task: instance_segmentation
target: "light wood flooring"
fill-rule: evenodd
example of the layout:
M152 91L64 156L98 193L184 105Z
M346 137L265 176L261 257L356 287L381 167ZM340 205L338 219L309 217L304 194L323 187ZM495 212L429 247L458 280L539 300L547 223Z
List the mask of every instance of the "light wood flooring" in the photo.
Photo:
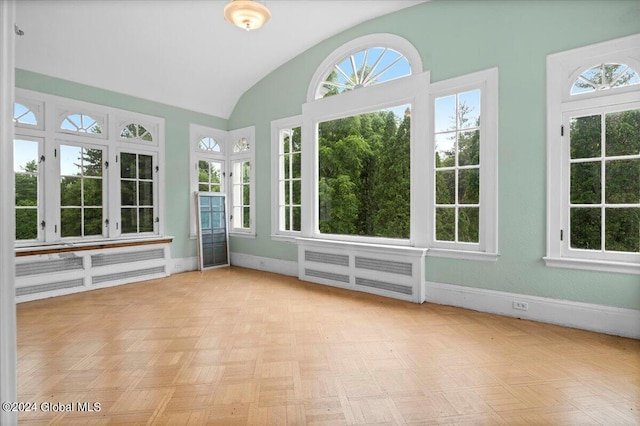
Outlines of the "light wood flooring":
M640 341L430 304L414 304L302 282L290 277L233 267L205 272L188 272L167 278L18 305L19 401L74 404L74 412L32 412L20 414L20 424L88 425L93 424L239 425L384 424L591 424L614 425L640 424ZM77 412L76 402L100 402L100 412Z

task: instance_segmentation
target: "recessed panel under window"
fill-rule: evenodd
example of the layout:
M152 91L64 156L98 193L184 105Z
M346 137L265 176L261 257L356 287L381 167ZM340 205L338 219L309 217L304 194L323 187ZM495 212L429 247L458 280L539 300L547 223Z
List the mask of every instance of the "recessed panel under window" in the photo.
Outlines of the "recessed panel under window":
M396 107L319 123L318 130L318 180L319 232L329 234L408 239L410 234L410 163L411 113L409 104Z

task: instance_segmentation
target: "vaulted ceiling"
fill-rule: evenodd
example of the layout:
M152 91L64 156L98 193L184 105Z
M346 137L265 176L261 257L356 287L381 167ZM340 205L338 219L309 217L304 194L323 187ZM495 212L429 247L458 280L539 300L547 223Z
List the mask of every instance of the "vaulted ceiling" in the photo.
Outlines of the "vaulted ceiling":
M16 9L17 24L24 34L16 40L16 64L19 68L221 117L228 118L240 96L263 77L287 61L321 41L357 24L426 0L275 0L260 1L271 10L272 18L261 30L246 32L224 21L223 10L229 0L19 0Z

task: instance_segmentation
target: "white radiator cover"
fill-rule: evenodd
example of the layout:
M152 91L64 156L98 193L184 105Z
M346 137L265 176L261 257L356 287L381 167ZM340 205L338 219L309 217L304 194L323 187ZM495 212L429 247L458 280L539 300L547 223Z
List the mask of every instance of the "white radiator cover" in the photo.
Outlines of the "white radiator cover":
M168 264L170 258L169 243L123 247L83 250L61 253L20 256L16 258L16 303L23 302L134 282L170 276Z
M392 246L303 238L298 238L298 278L302 280L414 302L421 303L425 301L424 266L427 249L401 246Z

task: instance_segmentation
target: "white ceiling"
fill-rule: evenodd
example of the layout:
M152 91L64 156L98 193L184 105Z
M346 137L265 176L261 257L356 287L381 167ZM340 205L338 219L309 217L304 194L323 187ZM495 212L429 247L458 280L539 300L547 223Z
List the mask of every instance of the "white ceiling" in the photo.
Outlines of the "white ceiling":
M223 9L229 0L19 0L16 7L16 23L25 34L16 40L16 67L221 117L228 118L240 96L269 72L321 41L359 23L425 1L419 0L261 0L271 10L272 19L259 30L248 32L233 26L223 19Z

